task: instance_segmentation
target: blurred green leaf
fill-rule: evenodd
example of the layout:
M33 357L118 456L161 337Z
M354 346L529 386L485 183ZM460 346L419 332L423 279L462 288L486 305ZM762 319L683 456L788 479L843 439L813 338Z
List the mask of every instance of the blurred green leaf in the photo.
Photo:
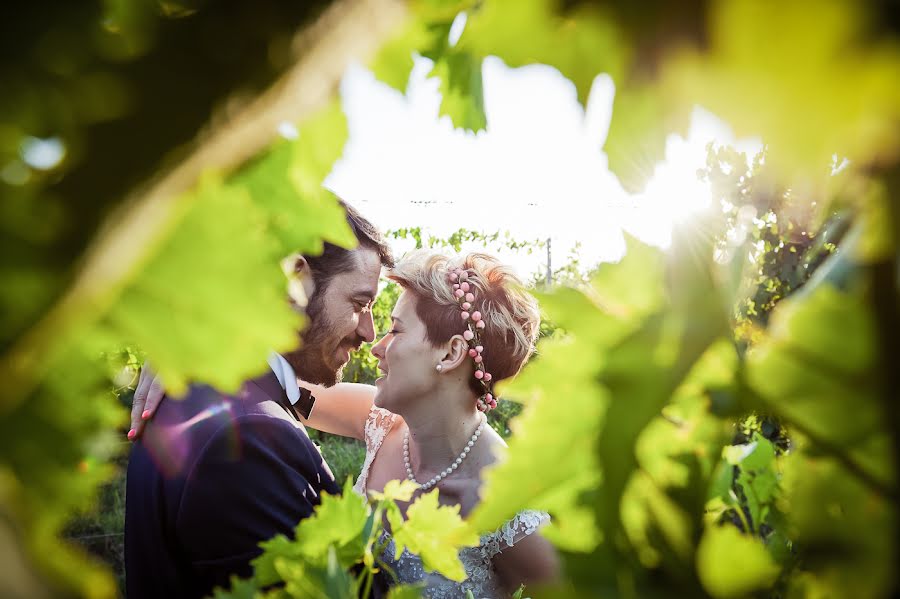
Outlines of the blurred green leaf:
M437 60L431 75L440 78L440 90L442 98L440 116L449 116L455 127L477 132L484 129L487 124L484 108L481 59L467 52L455 50L449 50Z
M782 483L786 494L780 505L785 512L787 521L786 533L792 540L795 551L802 557L798 570L792 578L791 586L793 593L804 596L828 595L873 598L888 596L897 583L894 564L896 553L896 536L890 533L897 527L896 500L881 496L848 471L844 465L832 458L816 456L814 447L801 436L797 439L799 447L785 458Z
M687 52L675 57L665 66L661 96L669 98L673 106L700 104L730 123L738 136L760 136L768 146L768 161L783 173L814 173L830 161L835 151L858 165L878 163L900 150L896 129L900 108L900 47L890 41L872 37L874 23L867 21L866 4L848 0L737 1L712 3L709 18L710 40L703 52Z
M189 380L201 380L225 390L234 390L250 375L257 374L266 367L262 359L272 348L281 349L294 346L302 318L290 308L286 298L286 281L278 266L279 253L277 244L266 233L266 215L241 188L226 185L208 177L194 194L184 199L185 214L169 236L163 240L138 277L124 289L103 322L121 338L135 343L153 357L154 367L171 392L179 394ZM228 346L228 352L212 350Z
M102 363L99 346L111 347L84 330L78 340L45 355L41 365L47 373L24 400L0 412L0 517L16 525L9 535L0 535L0 548L12 563L22 549L33 563L43 589L33 588L26 591L26 595L59 594L65 589L74 589L83 596L112 597L115 593L115 584L108 571L76 547L58 537L70 515L85 510L96 496L97 486L111 477L115 469L107 461L123 449L115 429L125 423L127 417L111 390L113 385Z
M345 214L333 194L321 186L334 162L341 156L348 133L346 119L338 104L333 103L301 126L297 140L279 140L260 157L228 179L226 186L246 189L255 204L264 211L270 237L281 244L277 251L284 255L294 252L313 254L321 253L323 240L347 248L355 247L357 242L346 221Z
M392 87L401 93L405 93L411 71L414 65L413 53L433 43L434 36L423 23L417 20L409 20L397 34L382 46L371 63L370 67L377 79Z
M639 192L652 176L659 161L665 158L665 145L667 136L678 133L685 136L689 123L689 109L677 109L655 86L647 83L631 85L616 81L617 86L613 102L612 117L604 146L609 162L609 168L616 176L626 190L633 193ZM678 201L674 194L670 201Z
M870 475L885 482L893 478L893 469L887 452L878 376L871 376L876 366L875 324L859 290L842 292L824 283L803 298L783 300L773 312L768 337L756 347L747 362L747 380L768 409L778 414L818 441L833 446L842 445L851 459Z
M665 270L664 256L662 252L626 234L626 253L619 263L599 265L591 282L593 291L598 295L600 304L611 313L625 321L639 321L644 317L661 309L665 301L665 289L662 284Z
M388 590L387 599L419 599L422 597L423 585L408 585L403 584L399 585L393 586Z
M543 533L560 545L572 549L590 550L600 540L590 512L580 503L581 495L598 484L600 478L594 450L597 430L609 399L606 390L597 383L598 357L595 334L604 330L591 325L607 322L608 318L586 297L573 290L561 289L551 294L541 294L542 308L551 320L562 323L570 334L565 339L546 339L539 344L540 359L529 365L511 385L502 388L503 394L523 401L526 405L522 414L511 423L512 435L507 459L486 473L484 479L483 499L470 516L473 526L482 531L493 531L523 509L543 509L554 515L550 525ZM565 409L560 409L559 401L565 402ZM551 421L555 423L552 428L545 424Z
M555 67L575 84L579 101L585 103L594 78L601 73L608 73L618 80L626 53L616 27L608 17L585 2L564 14L559 14L560 3L554 0L494 0L483 3L469 14L467 24L458 44L460 49L482 58L491 55L500 56L509 66L516 67L534 63L541 63Z
M774 583L779 571L762 542L755 538L743 534L734 527L725 525L708 527L699 545L697 555L697 571L705 589L714 597L721 599L745 596L753 592L766 590Z

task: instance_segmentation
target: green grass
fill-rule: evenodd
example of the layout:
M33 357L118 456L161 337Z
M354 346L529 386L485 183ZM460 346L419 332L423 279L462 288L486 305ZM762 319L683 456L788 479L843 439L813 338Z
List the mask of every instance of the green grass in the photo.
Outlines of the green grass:
M124 555L125 485L125 474L127 467L128 452L114 459L117 471L111 480L100 487L93 508L73 516L66 525L62 536L79 546L89 554L109 567L115 577L121 596L125 597Z
M365 446L363 442L355 439L320 432L308 429L310 437L319 447L337 482L341 485L349 476L355 481L360 471L365 458Z

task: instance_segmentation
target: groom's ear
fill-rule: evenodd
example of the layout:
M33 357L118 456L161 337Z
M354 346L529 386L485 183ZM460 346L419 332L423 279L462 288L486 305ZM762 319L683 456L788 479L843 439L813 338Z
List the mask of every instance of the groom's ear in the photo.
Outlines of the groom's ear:
M308 304L308 300L315 291L315 285L309 263L305 257L300 254L292 254L282 260L281 265L283 271L288 279L288 293L293 302L302 307L304 307Z

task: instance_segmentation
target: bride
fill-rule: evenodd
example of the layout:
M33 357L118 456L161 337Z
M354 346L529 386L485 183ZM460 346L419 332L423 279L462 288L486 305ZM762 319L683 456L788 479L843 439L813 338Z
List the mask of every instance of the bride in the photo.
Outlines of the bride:
M491 256L473 253L460 260L428 252L416 252L401 261L387 276L404 289L391 315L392 327L371 349L382 375L373 386L343 383L328 388L300 381L316 398L315 409L303 423L315 429L366 441L366 457L354 488L360 494L383 490L389 480L408 479L417 483L423 492L437 486L441 502L458 504L464 518L478 503L483 469L494 462L507 444L486 422L486 413L497 406L493 391L494 383L515 376L532 354L539 326L538 305L508 268ZM426 597L462 597L470 590L475 597L502 597L516 590L522 584L549 582L558 576L558 560L553 546L536 532L550 517L545 513L525 510L495 532L482 536L480 545L459 552L468 577L462 584L423 570L421 559L405 550L397 561L392 542L382 556L401 583L424 582ZM152 413L164 394L153 384L145 408Z

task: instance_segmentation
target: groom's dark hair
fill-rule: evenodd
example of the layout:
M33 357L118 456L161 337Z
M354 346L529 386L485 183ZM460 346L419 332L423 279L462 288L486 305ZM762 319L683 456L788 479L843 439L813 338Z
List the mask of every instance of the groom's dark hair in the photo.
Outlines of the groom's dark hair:
M324 249L320 255L304 256L309 266L312 277L318 293L325 290L333 277L338 274L352 270L355 266L352 251L324 241ZM394 266L394 258L391 250L380 231L368 220L364 217L352 206L342 200L338 200L346 215L346 220L358 242L360 247L371 249L376 251L383 266L390 269Z

